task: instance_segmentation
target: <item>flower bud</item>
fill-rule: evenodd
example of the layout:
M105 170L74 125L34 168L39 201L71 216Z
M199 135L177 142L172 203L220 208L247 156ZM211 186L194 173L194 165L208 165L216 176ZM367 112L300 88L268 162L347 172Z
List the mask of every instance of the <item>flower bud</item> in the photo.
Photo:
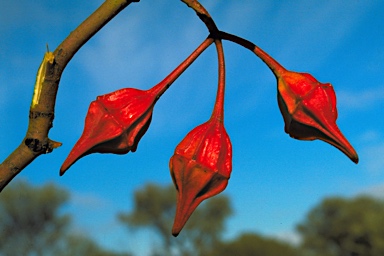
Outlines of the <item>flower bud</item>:
M311 140L320 139L336 147L349 157L353 162L358 163L358 156L355 150L341 132L336 124L337 115L336 102L336 96L332 85L328 83L325 84L318 82L311 74L294 72L287 70L259 47L254 46L253 51L258 56L267 64L277 78L278 88L278 104L285 123L285 132L294 138L301 140Z
M278 101L279 107L284 119L285 125L285 132L294 138L302 140L310 140L319 139L331 144L346 154L353 162L358 163L358 156L356 152L348 141L343 135L336 124L337 115L336 102L336 98L333 86L329 83L324 84L319 82L310 74L293 72L287 70L281 69L275 73L278 81Z
M193 129L187 135L176 148L174 154L170 160L170 167L171 175L177 191L177 204L175 220L172 230L172 235L177 236L197 206L204 200L220 193L226 188L232 168L232 148L230 140L226 132L222 121L214 117L207 122Z
M149 90L141 90L130 88L124 88L111 93L100 96L94 101L90 105L85 121L84 131L60 169L60 174L63 175L66 170L74 163L82 157L92 153L106 153L125 154L130 151L135 152L137 148L139 141L149 127L151 121L153 108L158 95L153 88Z

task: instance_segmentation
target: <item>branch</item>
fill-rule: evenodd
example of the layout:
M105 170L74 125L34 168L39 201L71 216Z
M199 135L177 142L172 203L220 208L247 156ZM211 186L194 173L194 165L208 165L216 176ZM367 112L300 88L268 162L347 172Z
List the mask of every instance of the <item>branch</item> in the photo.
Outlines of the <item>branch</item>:
M180 0L183 2L189 7L193 9L196 13L199 18L204 22L210 33L214 38L219 31L214 21L208 11L196 0Z
M52 125L57 92L62 73L66 66L78 50L95 34L121 11L131 3L141 1L139 0L107 0L82 23L58 46L54 52L47 52L44 57L38 71L29 116L29 125L25 137L20 144L4 161L0 166L0 191L19 173L35 159L42 154L50 153L54 149L61 145L61 143L48 139L48 133Z

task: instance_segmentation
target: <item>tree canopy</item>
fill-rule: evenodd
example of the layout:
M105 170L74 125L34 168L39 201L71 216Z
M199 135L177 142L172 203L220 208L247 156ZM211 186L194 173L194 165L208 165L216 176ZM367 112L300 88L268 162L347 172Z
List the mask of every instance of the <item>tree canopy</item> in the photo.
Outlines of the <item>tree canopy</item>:
M69 192L53 184L49 184L39 187L34 187L24 181L14 183L3 191L0 197L0 256L17 255L29 256L36 255L43 256L47 255L66 256L81 256L85 255L102 256L121 256L129 254L122 254L109 251L102 248L84 234L76 234L71 229L71 219L69 214L63 214L61 210L64 205L68 203L70 196Z
M248 256L273 256L278 255L291 256L384 256L384 231L381 224L384 223L384 201L377 199L363 196L354 198L345 198L335 197L325 199L311 210L306 217L297 227L302 239L301 249L289 244L275 239L266 237L253 233L244 233L230 240L225 240L223 236L225 224L232 212L231 202L227 196L221 195L212 198L204 202L193 214L179 237L175 238L171 235L171 229L176 207L175 190L172 185L164 186L153 184L148 184L135 192L133 209L129 212L118 213L118 217L121 223L129 228L139 229L146 228L155 232L162 243L153 248L152 255L167 255L196 256L202 255L221 256L231 255ZM70 196L69 192L53 184L49 184L39 187L32 186L26 182L18 182L11 185L4 190L0 198L0 256L7 255L56 255L60 256L75 255L116 256L131 255L127 253L118 253L104 249L86 235L73 232L70 214L62 212L62 207L69 202Z
M162 186L154 184L148 184L135 192L134 199L134 208L131 212L118 214L120 221L131 228L148 227L157 233L162 241L162 248L155 248L166 255L171 255L173 251L178 255L204 255L214 244L218 242L225 227L225 221L232 211L229 199L226 196L220 195L210 199L203 203L193 214L179 237L175 238L171 237L171 229L176 207L176 193L173 185L166 186Z
M251 233L244 233L239 236L233 240L222 244L214 249L211 255L214 256L234 256L232 255L245 256L297 256L301 255L299 251L291 245L278 240L264 237L257 234Z
M353 199L335 198L330 198L323 200L320 204L310 211L305 220L298 226L298 230L302 236L303 240L303 247L310 255L333 256L379 256L384 255L384 230L382 225L384 222L384 202L380 200L368 197L358 197Z
M225 229L225 223L233 212L229 197L222 194L209 199L202 203L192 215L180 235L175 239L171 234L172 222L175 214L176 202L175 198L176 196L174 185L162 186L154 184L148 184L137 190L134 195L134 205L132 211L118 214L120 221L130 228L148 228L156 233L162 242L161 248L157 247L153 249L153 255L180 255L187 256L210 255L215 256L236 255L245 256L250 255L255 256L259 255L266 256L300 256L299 251L292 246L288 244L275 239L267 238L252 233L248 233L241 235L233 240L224 240L222 235Z
M43 255L54 252L59 245L58 242L59 238L66 232L70 219L69 215L59 214L60 207L68 200L69 194L65 191L56 187L51 183L40 188L34 188L24 181L9 187L1 194L0 201L0 251L5 255L29 255L34 254L39 255Z

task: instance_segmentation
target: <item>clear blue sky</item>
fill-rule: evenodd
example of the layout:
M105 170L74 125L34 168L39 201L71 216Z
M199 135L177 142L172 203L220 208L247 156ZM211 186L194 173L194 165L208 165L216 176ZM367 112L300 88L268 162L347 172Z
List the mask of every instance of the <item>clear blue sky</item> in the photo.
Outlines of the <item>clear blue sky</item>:
M384 3L380 1L264 1L254 0L232 1L200 1L210 12L220 29L247 38L265 50L288 69L310 73L322 82L332 82L337 95L339 116L337 124L359 154L360 162L357 166L335 148L321 141L307 142L294 140L284 133L283 121L277 106L275 78L267 67L251 52L229 42L224 42L227 73L227 86L225 108L225 124L233 145L233 174L225 192L232 200L235 214L227 224L227 236L232 237L240 232L249 231L280 237L292 234L295 226L311 208L327 196L353 196L364 193L384 197L384 125L383 118L384 96ZM115 212L131 210L133 191L150 182L169 184L171 180L167 164L175 147L189 130L208 119L212 109L217 83L217 61L214 47L209 48L172 86L157 103L149 130L140 142L137 152L121 156L94 154L82 159L69 169L63 177L59 177L59 168L83 130L84 118L90 102L100 95L125 87L149 88L161 80L207 37L207 30L194 13L180 1L141 0L141 2L130 5L93 38L77 53L64 72L58 93L54 126L50 133L51 139L62 142L63 146L48 155L40 157L22 172L16 179L26 179L36 185L54 182L71 191L73 197L67 210L74 214L78 228L90 233L105 245L116 248L132 250L140 255L141 245L147 243L147 235L125 232L115 220ZM48 46L51 51L85 18L103 1L55 1L41 0L35 1L17 0L0 2L0 73L1 161L18 145L25 134L36 71Z

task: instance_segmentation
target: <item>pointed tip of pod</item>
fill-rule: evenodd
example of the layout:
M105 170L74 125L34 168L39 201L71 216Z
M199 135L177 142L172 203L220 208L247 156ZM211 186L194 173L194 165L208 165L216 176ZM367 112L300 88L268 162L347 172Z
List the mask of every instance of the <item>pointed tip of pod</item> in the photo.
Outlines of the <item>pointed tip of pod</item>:
M60 176L63 176L66 171L80 158L78 156L75 160L71 160L73 159L68 157L62 165L60 169L60 173L59 171Z
M359 158L357 154L355 154L355 156L350 159L356 164L360 163L359 162Z
M324 141L330 144L338 149L343 153L352 161L356 164L358 164L359 160L359 159L358 155L356 151L337 126L335 122L333 125L328 127L328 130L324 130L323 133L319 138L319 139Z
M63 163L60 169L60 176L61 176L77 161L82 157L83 157L88 150L89 150L89 146L83 143L82 139L80 138L78 142L75 145Z
M182 227L175 227L175 224L172 228L172 235L175 237L177 237L181 231Z
M66 171L66 170L70 167L66 168L61 167L59 173L60 176L63 176Z
M359 157L357 153L351 145L350 148L344 149L340 149L350 160L356 164L360 163L359 162Z
M188 188L183 192L179 191L178 196L178 198L176 208L176 212L174 221L172 229L172 236L177 237L197 207L204 199L202 197L198 197L195 195L199 192L194 189L195 188L189 189Z

